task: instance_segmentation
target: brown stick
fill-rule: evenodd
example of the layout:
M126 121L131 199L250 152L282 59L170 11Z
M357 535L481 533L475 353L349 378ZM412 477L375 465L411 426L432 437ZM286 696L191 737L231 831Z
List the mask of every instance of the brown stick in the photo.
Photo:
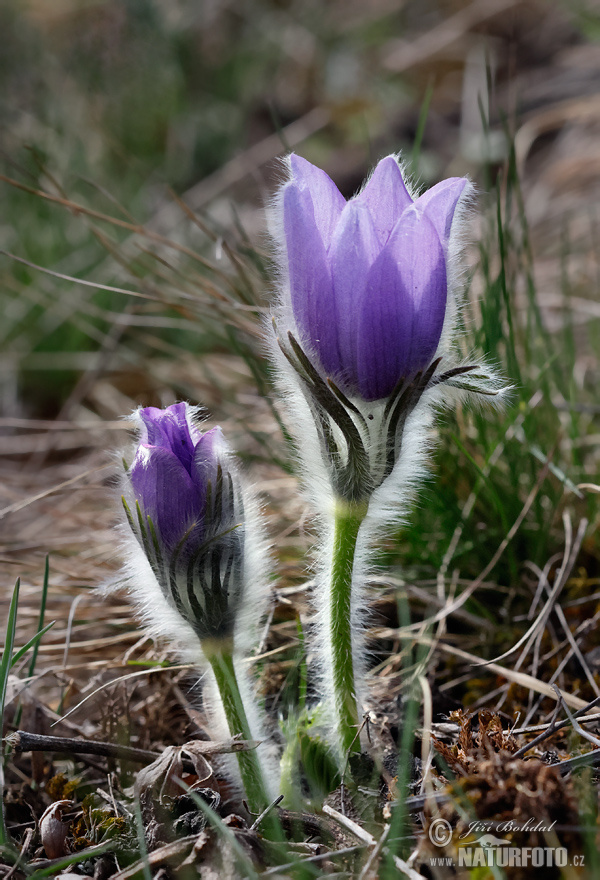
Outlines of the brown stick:
M97 755L109 758L119 758L142 764L150 764L162 756L159 752L100 741L33 734L21 729L6 736L5 741L17 753L32 751L47 751L57 753L68 753L86 755ZM198 741L190 742L190 751L199 752L206 756L240 751L255 747L257 743L249 743L235 738L222 743ZM183 755L183 769L190 774L196 772L193 762ZM185 744L181 750L185 752Z
M160 753L148 750L100 741L33 734L22 730L18 730L8 735L5 740L16 753L31 751L48 751L58 753L91 754L106 757L127 759L139 763L149 763L160 757Z

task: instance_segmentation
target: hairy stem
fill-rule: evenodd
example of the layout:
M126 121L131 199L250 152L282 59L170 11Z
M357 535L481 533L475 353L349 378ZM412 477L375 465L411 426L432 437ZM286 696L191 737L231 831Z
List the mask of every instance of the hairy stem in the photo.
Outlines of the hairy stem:
M339 744L344 753L360 751L360 743L358 734L359 716L356 693L351 612L352 581L357 540L360 527L366 513L365 505L339 503L336 508L334 522L333 548L329 581L329 593L328 600L330 615L330 640L335 712L337 721Z
M253 737L241 695L231 651L221 648L206 653L215 676L229 730L232 737L238 735L248 741L252 741ZM269 806L270 801L259 758L256 749L236 753L240 774L250 811L259 814ZM278 820L271 811L265 818L263 825L265 829L276 834L280 833Z

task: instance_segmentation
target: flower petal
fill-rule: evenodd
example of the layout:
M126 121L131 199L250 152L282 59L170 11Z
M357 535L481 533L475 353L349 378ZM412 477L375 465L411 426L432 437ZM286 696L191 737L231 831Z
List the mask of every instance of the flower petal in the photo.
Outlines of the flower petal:
M153 407L148 407L140 410L139 414L145 429L145 434L142 438L142 443L152 446L157 446L171 450L181 462L189 473L194 453L194 441L188 417L188 404L181 402L170 406L163 410Z
M438 234L430 220L412 207L406 210L396 225L387 245L373 266L368 281L367 289L360 313L358 374L361 393L369 401L387 396L401 379L427 367L436 351L444 321L447 291L445 257Z
M223 455L227 449L221 428L217 426L203 434L195 448L191 470L192 479L198 491L205 500L207 482L215 479L218 464L223 461Z
M155 407L146 407L138 410L137 414L141 421L141 433L140 442L147 445L156 446L168 446L168 439L162 426L165 411Z
M305 192L310 195L314 211L314 221L327 251L329 250L334 230L346 202L331 178L323 171L296 154L290 154L290 166L292 174L292 181L300 191Z
M470 182L465 178L449 178L439 183L427 191L415 201L415 207L427 216L436 229L440 239L446 249L454 216L458 202Z
M412 299L414 311L413 326L409 363L412 370L422 370L428 366L436 351L444 322L447 298L447 279L444 249L436 229L427 215L420 215L415 207L406 211L398 225L394 245L402 256L399 268L402 283Z
M358 336L359 340L357 366L358 386L362 397L366 400L377 400L390 394L401 377L407 375L413 324L413 302L401 279L398 269L398 261L390 248L386 248L374 263L370 272L365 293L358 316Z
M284 231L286 239L291 300L292 308L301 336L318 351L337 352L337 318L329 263L322 238L317 228L311 199L306 191L302 191L294 184L287 184L283 194Z
M352 384L357 385L358 326L356 318L356 310L363 299L370 269L380 250L380 244L371 215L366 205L357 200L351 200L344 209L336 229L330 255L335 304L338 350L321 350L321 360L325 369Z
M169 550L173 550L191 524L203 514L202 501L186 469L172 452L164 448L140 445L129 473L135 496L140 504L144 517L150 516L161 540Z
M382 245L386 243L393 228L402 213L413 202L405 185L399 165L394 156L388 156L380 161L360 194L355 197L355 201L360 201L368 207Z
M165 411L166 416L161 425L167 436L171 450L181 462L189 473L194 453L194 444L187 416L187 404L183 402L171 406Z

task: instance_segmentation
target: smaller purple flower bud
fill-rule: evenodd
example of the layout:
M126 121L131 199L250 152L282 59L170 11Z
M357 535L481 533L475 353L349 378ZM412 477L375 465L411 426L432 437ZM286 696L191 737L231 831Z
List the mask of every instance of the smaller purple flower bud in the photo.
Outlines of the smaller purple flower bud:
M152 407L140 409L138 415L141 425L141 435L135 458L129 472L132 488L145 516L150 516L157 534L165 549L172 552L190 528L199 541L205 533L205 509L208 483L215 479L220 447L224 449L222 434L219 427L203 433L192 423L190 409L186 403L179 403L162 410Z
M186 403L179 403L162 410L151 407L139 409L140 437L134 460L127 473L126 490L123 499L129 523L148 559L163 593L201 638L225 637L231 634L242 592L244 552L243 503L228 449L219 427L203 433L194 422L195 410Z

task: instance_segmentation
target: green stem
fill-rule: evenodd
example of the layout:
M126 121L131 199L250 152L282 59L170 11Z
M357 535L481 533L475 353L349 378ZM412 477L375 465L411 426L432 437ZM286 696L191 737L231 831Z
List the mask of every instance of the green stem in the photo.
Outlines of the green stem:
M344 753L360 752L360 739L358 735L359 719L356 695L351 613L352 580L357 539L360 527L366 514L366 506L339 502L336 508L334 522L334 536L329 587L330 635L335 710L337 718L340 745Z
M227 722L231 736L239 735L243 740L252 741L253 737L242 699L235 669L232 653L221 646L206 652L215 676ZM237 752L240 775L250 810L254 813L260 813L268 806L270 802L263 776L259 758L256 749ZM279 826L277 820L272 811L266 816L263 825L273 831Z

